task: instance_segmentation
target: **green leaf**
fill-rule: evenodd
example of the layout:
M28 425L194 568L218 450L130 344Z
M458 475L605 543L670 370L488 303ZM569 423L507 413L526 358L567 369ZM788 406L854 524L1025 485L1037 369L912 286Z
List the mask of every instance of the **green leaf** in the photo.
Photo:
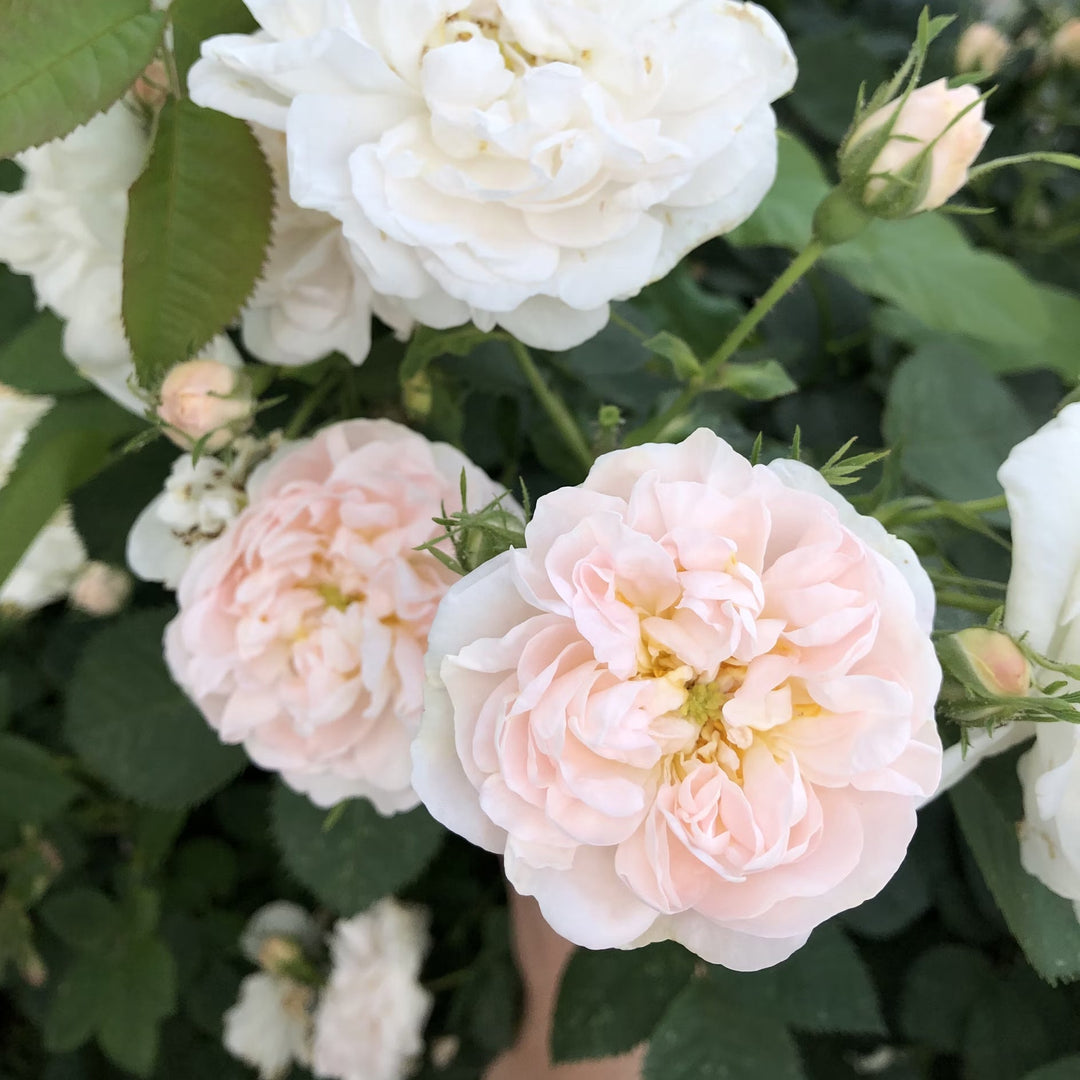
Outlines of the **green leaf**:
M964 1030L977 1001L994 977L992 965L984 954L967 946L949 943L934 947L919 955L905 975L900 1007L900 1020L903 1033L912 1040L944 1053L958 1053L962 1047Z
M816 930L806 945L785 962L761 972L738 973L716 966L710 967L710 978L729 1002L803 1031L819 1034L840 1032L860 1034L884 1034L886 1030L881 1014L873 981L856 948L839 927L828 924Z
M1007 259L972 247L958 226L940 215L932 213L897 222L875 221L858 239L830 250L824 264L846 276L856 287L900 307L935 329L1009 346L1027 346L1047 339L1049 328L1041 290Z
M681 381L687 381L702 373L701 362L687 343L669 331L663 331L644 342L644 348L670 361L676 377Z
M1073 1054L1036 1069L1025 1076L1022 1080L1076 1080L1080 1075L1080 1054Z
M70 804L80 791L79 785L63 773L54 758L38 745L18 736L0 733L0 816L21 824L39 824L54 818Z
M1010 929L1033 967L1043 978L1052 983L1080 978L1080 927L1071 902L1053 893L1021 866L1016 829L1016 808L1008 809L1002 800L1001 784L995 784L993 794L985 781L998 773L987 768L1000 762L986 762L978 774L972 775L949 793L964 835L995 900ZM1015 760L1010 754L1007 765Z
M172 23L174 38L173 52L179 76L185 79L189 69L199 57L202 42L214 36L225 34L245 34L258 30L258 24L242 0L174 0L169 11Z
M422 808L389 817L380 816L367 799L356 799L340 804L330 814L280 783L274 791L272 807L273 833L287 869L321 901L340 915L348 916L363 910L379 898L396 891L419 876L441 844L444 829Z
M250 127L240 120L196 106L187 100L171 100L162 111L147 169L132 187L125 241L123 315L140 382L150 387L169 367L192 356L233 320L252 292L262 268L269 239L274 200L272 176L268 164Z
M162 635L171 610L148 610L122 618L97 633L87 645L72 675L64 734L83 760L121 794L143 805L160 809L178 809L199 803L224 786L244 768L246 758L240 748L223 746L194 706L168 676L162 654Z
M103 893L87 887L76 887L63 892L50 894L40 906L39 912L44 924L67 944L76 950L99 953L111 949L125 930L124 919L116 905Z
M562 977L551 1037L552 1061L565 1062L619 1055L648 1039L673 999L686 985L694 973L695 957L679 945L666 942L631 951L614 950L595 952L582 949L573 953Z
M30 544L71 492L92 477L106 462L111 448L117 441L138 429L140 421L101 396L87 395L60 401L32 430L20 455L15 469L0 493L0 584L8 577Z
M802 1080L803 1074L797 1049L785 1028L772 1019L730 1003L718 988L700 979L687 987L674 1001L657 1028L650 1043L644 1065L643 1080L746 1080L759 1077L771 1080Z
M713 385L715 389L726 390L752 401L770 401L797 391L798 387L778 361L770 359L760 361L741 363L730 362L724 365Z
M163 35L166 14L149 10L148 0L98 0L74 3L69 0L0 0L0 159L67 134L119 99L153 58Z
M84 1044L96 1030L108 1006L102 992L104 977L104 963L101 957L91 954L79 954L57 984L44 1020L43 1037L46 1050L54 1054L69 1052Z
M63 324L53 313L45 312L38 316L0 351L0 382L12 389L31 394L60 395L76 393L87 390L90 386L65 356L63 350Z
M98 1029L99 1042L104 1052L120 1067L143 1077L150 1075L156 1061L160 1022L176 1010L176 970L172 955L157 938L134 938L110 962L106 987L106 1002Z
M1011 449L1035 430L1018 400L967 351L938 343L922 347L898 368L891 383L883 427L888 444L901 447L903 470L911 479L944 498L959 501L994 496L1002 491L995 475Z
M448 330L436 330L421 326L417 328L409 342L399 372L399 378L402 385L424 372L431 363L442 356L466 357L482 345L491 341L493 336L470 324Z

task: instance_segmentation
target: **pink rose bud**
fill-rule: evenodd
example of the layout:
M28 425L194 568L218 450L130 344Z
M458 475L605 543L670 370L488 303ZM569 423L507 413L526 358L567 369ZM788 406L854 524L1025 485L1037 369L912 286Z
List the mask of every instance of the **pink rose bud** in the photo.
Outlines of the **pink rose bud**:
M994 696L1011 697L1027 695L1031 685L1031 673L1028 661L1017 645L1007 634L979 627L973 627L955 634L949 639L954 647L948 650L950 654L946 662L951 672L967 685L978 687Z
M915 89L907 98L889 103L866 118L848 139L841 152L840 170L846 189L856 192L872 215L887 218L903 218L941 207L966 184L970 167L978 157L992 129L985 119L979 88L971 85L950 89L945 78Z
M98 617L106 617L116 613L127 603L132 587L132 580L129 574L123 570L98 561L92 561L87 564L73 585L69 595L72 606L86 614Z
M155 59L147 67L133 85L132 92L137 100L152 109L159 109L164 105L169 95L168 85L169 79L164 62L160 59Z
M167 425L166 432L173 441L186 448L206 437L205 450L211 453L221 450L238 434L249 427L252 414L252 402L241 373L225 364L209 359L195 359L178 365L170 370L161 388L158 416Z
M1063 24L1054 36L1051 42L1051 56L1055 63L1075 68L1080 68L1080 18L1072 18Z
M973 24L966 29L959 40L955 56L956 70L961 73L976 72L994 73L1001 67L1011 49L1011 43L1003 33L990 23L979 22Z

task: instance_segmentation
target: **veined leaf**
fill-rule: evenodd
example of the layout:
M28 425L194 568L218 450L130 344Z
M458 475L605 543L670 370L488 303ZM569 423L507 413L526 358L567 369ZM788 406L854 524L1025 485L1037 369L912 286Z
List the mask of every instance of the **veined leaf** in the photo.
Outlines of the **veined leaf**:
M243 122L182 100L169 102L160 114L158 129L147 168L131 189L124 258L123 316L140 381L150 387L171 366L192 356L235 318L253 290L262 267L270 235L274 196L270 168L250 128Z
M0 159L67 134L118 100L152 59L163 35L166 14L149 10L148 0L94 0L90 3L67 0L0 0Z

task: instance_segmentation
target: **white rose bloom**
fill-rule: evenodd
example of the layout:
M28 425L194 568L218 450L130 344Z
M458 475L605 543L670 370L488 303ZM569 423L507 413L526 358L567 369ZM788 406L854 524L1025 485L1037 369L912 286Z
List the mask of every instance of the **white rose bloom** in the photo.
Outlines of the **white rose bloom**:
M87 557L85 549L73 523L69 507L64 506L39 533L11 574L0 586L0 610L7 609L22 614L33 612L66 596L85 565Z
M1026 635L1025 641L1032 649L1059 663L1080 665L1080 488L1074 466L1080 452L1080 405L1074 404L1013 450L999 474L1008 499L1012 527L1013 562L1006 602L1005 628L1015 636ZM1080 903L1080 726L1066 722L1016 725L1006 736L1015 740L1035 732L1035 744L1020 760L1019 773L1024 792L1025 819L1020 831L1022 861L1025 868L1056 893ZM1042 682L1058 681L1062 675L1045 673Z
M65 597L86 563L86 551L72 523L70 511L65 507L43 528L8 578L0 583L0 609L26 614ZM0 488L5 484L14 468L31 430L54 404L52 398L21 394L0 383Z
M428 944L427 915L423 910L400 904L392 897L381 900L365 913L337 923L332 943L333 970L316 1012L312 1065L315 1075L326 1080L402 1080L415 1070L423 1049L423 1031L431 1006L431 995L418 982Z
M310 990L288 980L266 973L248 975L241 983L239 1000L224 1015L224 1046L230 1054L257 1069L262 1080L277 1080L287 1074L294 1061L304 1065L309 1064L311 1033L310 1005L313 995Z
M150 141L143 124L133 111L121 102L66 137L16 156L25 173L23 188L14 194L0 194L0 259L16 271L32 277L38 301L65 320L64 351L85 376L127 408L140 413L145 408L126 383L131 372L131 357L121 318L123 249L129 188L143 169Z
M371 340L372 310L385 322L403 335L411 329L411 320L400 304L374 294L365 276L355 266L338 222L331 215L298 207L289 196L285 138L281 133L255 125L255 131L273 169L277 194L277 204L272 241L263 276L241 319L245 346L262 361L283 365L297 365L312 362L336 350L358 365L367 357Z
M135 575L143 580L160 582L174 590L199 546L218 536L246 505L247 499L244 488L245 468L230 467L216 457L203 455L194 463L191 455L184 454L175 461L162 493L149 504L136 521L128 537L126 554L129 567Z
M441 329L474 320L484 330L498 324L533 346L560 349L576 345L604 327L610 300L630 298L704 240L733 229L753 211L773 183L776 159L775 118L769 105L795 83L796 62L781 28L762 8L729 0L650 0L626 5L603 0L324 0L245 0L263 29L253 34L211 38L190 77L191 96L199 103L287 133L291 197L301 206L330 213L340 221L353 257L377 293L398 298L415 319Z
M13 468L32 428L53 405L52 398L22 394L0 384L0 488L5 483Z

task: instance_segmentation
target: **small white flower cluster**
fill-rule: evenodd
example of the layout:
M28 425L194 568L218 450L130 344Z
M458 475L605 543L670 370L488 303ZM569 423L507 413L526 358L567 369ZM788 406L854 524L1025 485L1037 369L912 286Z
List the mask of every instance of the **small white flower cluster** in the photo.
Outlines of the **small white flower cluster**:
M257 1069L262 1080L279 1080L295 1062L311 1069L320 1080L403 1080L414 1071L423 1049L423 1031L431 1006L431 996L418 981L428 945L427 912L387 897L359 916L337 922L331 935L328 976L324 981L325 951L318 925L302 908L283 902L269 905L254 916L240 941L245 954L263 970L242 980L238 1002L224 1016L224 1045L231 1054Z

